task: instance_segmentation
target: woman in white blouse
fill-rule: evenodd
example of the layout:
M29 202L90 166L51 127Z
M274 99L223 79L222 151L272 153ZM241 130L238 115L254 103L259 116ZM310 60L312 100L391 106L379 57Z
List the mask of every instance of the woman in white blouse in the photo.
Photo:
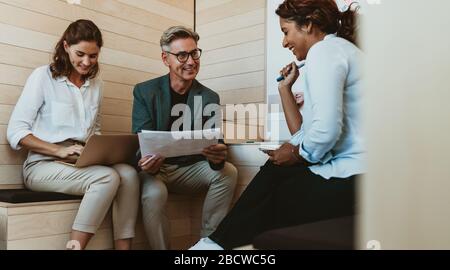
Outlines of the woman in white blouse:
M213 234L197 243L192 249L228 249L249 244L255 236L267 230L285 227L354 214L354 189L357 177L365 172L364 164L365 152L361 131L360 110L362 90L361 84L362 80L360 62L361 52L355 44L356 24L356 13L349 9L344 12L340 12L334 0L285 0L276 11L280 18L280 26L284 36L282 45L293 53L297 60L301 61L305 60L302 82L304 93L304 103L301 114L291 88L300 74L295 63L289 64L280 72L285 78L279 85L279 91L289 129L293 135L291 141L282 145L279 149L270 153L270 159L255 177L232 209Z
M57 162L55 160L76 160L83 149L83 144L90 135L100 132L99 108L102 97L102 81L96 77L99 71L98 59L103 42L101 32L95 24L88 20L79 20L70 24L56 46L52 64L35 69L27 81L10 119L7 132L7 138L12 148L17 150L23 147L30 151L23 167L24 182L27 188L34 191L58 192L75 195L84 195L72 228L71 239L74 246L83 249L101 224L112 203L112 215L115 244L115 249L129 249L135 233L135 225L139 202L139 180L134 167L124 164L118 164L111 167L103 166L92 166L84 168L77 168Z

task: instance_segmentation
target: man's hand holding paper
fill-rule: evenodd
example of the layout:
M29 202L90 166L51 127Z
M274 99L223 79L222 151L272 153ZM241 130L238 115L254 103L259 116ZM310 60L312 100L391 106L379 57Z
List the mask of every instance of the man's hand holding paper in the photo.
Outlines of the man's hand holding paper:
M165 158L158 154L154 155L148 155L141 158L138 163L138 166L144 171L151 174L155 174L157 173L164 162Z
M227 156L227 146L224 144L216 144L210 146L203 149L202 153L208 160L209 161L215 164L219 164L225 161Z
M157 154L164 158L182 156L199 154L203 154L209 160L214 163L220 163L225 159L227 151L227 146L218 143L218 139L220 138L220 130L209 130L183 131L174 131L170 132L162 131L145 131L145 130L138 134L142 157L155 155ZM143 160L141 159L142 164L147 159Z

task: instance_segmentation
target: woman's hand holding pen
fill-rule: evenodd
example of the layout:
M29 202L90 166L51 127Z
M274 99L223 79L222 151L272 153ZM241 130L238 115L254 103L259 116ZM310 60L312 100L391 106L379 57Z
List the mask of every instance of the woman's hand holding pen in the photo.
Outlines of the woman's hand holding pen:
M75 160L80 156L82 151L84 147L82 145L76 144L75 145L67 146L59 146L58 144L58 148L55 153L55 156L61 159L66 160Z
M284 80L280 81L278 87L280 92L283 91L291 91L292 86L298 78L299 76L299 71L297 66L295 62L292 62L286 66L280 71L280 75L284 76Z

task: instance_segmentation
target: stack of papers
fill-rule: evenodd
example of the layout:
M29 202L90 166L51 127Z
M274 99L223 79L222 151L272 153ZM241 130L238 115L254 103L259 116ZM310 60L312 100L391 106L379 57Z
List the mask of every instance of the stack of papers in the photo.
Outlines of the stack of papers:
M198 154L201 154L202 150L205 148L218 143L218 139L222 137L219 129L209 129L207 130L183 131L150 131L144 130L138 134L140 147L142 156L159 154L165 157L173 157Z
M278 150L276 149L280 148L281 144L276 142L262 142L264 143L260 143L259 149L270 150Z

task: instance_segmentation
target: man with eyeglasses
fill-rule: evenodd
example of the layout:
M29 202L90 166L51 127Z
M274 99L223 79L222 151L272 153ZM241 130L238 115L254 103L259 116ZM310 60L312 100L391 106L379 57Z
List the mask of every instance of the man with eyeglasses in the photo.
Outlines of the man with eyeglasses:
M227 156L227 146L221 143L204 149L201 155L195 155L167 158L163 157L164 153L150 161L148 157L139 157L137 164L142 184L142 193L141 197L143 221L150 247L154 249L170 249L169 224L165 206L169 192L188 194L207 193L203 205L202 218L201 237L206 237L214 231L229 209L232 199L237 179L237 170L233 165L225 161ZM206 106L214 104L219 107L220 102L218 94L201 84L195 79L199 71L202 51L197 45L200 36L195 32L183 26L175 26L168 29L163 33L160 42L162 53L162 60L169 70L168 74L136 85L133 92L134 96L132 123L132 132L136 133L146 130L168 131L181 129L190 130L198 129L198 117L195 112L200 110L202 127L208 120L221 120L221 115L203 116L203 110ZM182 117L186 116L186 112L193 112L190 120L191 126L178 126L180 115L172 113L172 109L183 105L186 109ZM193 108L200 105L202 108Z

